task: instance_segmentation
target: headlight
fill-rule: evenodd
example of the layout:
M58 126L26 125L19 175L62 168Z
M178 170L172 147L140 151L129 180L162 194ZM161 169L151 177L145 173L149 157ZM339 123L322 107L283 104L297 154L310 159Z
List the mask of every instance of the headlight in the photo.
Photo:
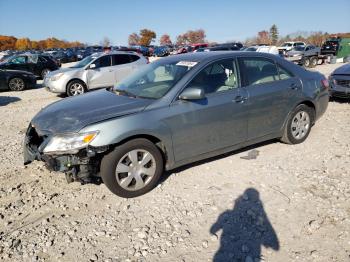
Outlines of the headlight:
M98 134L100 132L96 131L80 134L74 134L58 135L51 138L51 139L46 146L43 151L45 153L52 153L50 154L57 153L76 153L81 149L88 146Z
M65 73L59 73L55 75L50 78L51 81L55 81L61 78L64 74Z

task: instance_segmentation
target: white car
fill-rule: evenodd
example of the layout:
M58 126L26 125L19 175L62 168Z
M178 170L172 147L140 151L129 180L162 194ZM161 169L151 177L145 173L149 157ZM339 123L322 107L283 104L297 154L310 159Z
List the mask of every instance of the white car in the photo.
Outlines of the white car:
M246 51L252 51L264 53L268 53L278 55L279 53L279 52L276 46L269 46L266 45L262 46L251 46L243 50Z
M284 53L289 51L296 47L300 46L304 46L307 45L303 42L285 42L284 44L278 47L277 46L278 50L280 50Z
M132 52L114 51L116 52L102 53L97 53L90 55L69 68L64 68L48 73L44 79L43 85L48 91L56 93L64 93L70 96L74 96L82 94L89 90L107 87L111 87L141 67L147 64L148 60L139 54Z

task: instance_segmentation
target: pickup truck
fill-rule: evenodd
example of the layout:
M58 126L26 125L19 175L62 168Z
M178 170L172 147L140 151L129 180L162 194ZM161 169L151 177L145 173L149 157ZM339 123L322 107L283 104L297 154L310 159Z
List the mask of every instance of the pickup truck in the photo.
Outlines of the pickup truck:
M295 47L292 51L287 52L286 56L285 56L287 60L291 61L300 65L304 65L306 67L314 67L318 64L318 60L321 53L321 49L322 48L311 45L308 45L304 46L299 46Z
M286 43L282 43L284 44L276 48L278 49L280 54L284 54L289 51L296 47L303 46L307 45L303 42L284 42Z

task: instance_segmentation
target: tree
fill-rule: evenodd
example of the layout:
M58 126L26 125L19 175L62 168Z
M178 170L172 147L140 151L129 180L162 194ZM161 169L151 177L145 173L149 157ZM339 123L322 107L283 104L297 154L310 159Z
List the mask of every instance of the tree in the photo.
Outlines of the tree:
M172 43L172 42L169 35L167 34L165 34L161 36L160 41L160 45L171 45Z
M143 46L147 46L156 38L156 34L155 32L148 29L144 29L140 30L140 39L139 44Z
M269 37L269 32L265 30L258 32L257 43L258 44L264 44L269 45L271 41Z
M188 39L186 34L180 34L182 35L178 35L176 39L176 44L179 45L183 45L188 44Z
M270 29L269 33L269 37L270 37L272 45L276 45L278 41L278 30L276 25L274 24L273 24Z
M135 45L139 45L140 41L140 37L137 33L133 33L129 35L128 40L128 44L131 46Z
M0 50L10 50L15 49L15 45L17 40L18 39L12 36L4 36L0 35Z
M21 50L26 50L31 48L31 43L29 39L30 38L20 38L22 39L17 39L16 43L15 45L16 49Z
M186 33L189 43L193 44L197 43L201 43L205 42L206 35L204 30L203 29L199 29L197 30L193 30L195 31L190 30Z
M111 44L111 42L109 38L108 37L104 37L102 41L101 40L101 45L104 47L109 47Z

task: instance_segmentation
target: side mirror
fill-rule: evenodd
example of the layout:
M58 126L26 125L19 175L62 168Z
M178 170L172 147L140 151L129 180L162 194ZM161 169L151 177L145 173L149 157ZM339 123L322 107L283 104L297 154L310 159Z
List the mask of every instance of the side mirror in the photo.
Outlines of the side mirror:
M96 64L93 63L89 65L88 69L92 69L96 68Z
M187 88L180 94L179 99L184 100L199 100L205 98L205 94L203 89L195 87L191 87L193 88Z

